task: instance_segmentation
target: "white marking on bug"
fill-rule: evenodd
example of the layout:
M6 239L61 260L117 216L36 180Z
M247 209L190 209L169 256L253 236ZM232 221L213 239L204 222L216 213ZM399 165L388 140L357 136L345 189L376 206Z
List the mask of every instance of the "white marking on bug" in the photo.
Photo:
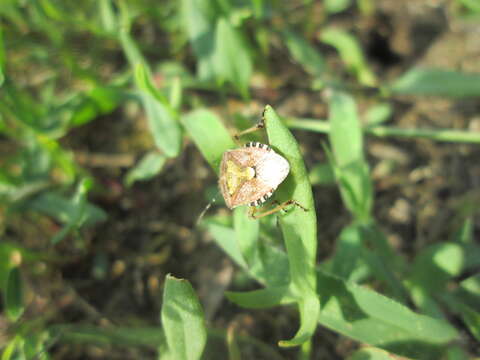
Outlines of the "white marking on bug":
M276 189L280 183L282 183L290 171L290 167L288 161L284 158L273 151L267 151L257 165L255 169L255 177L265 183L268 187L272 189Z

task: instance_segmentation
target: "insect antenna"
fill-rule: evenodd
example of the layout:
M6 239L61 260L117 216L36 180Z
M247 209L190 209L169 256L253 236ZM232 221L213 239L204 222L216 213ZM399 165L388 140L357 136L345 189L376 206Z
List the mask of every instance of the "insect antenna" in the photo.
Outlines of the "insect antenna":
M220 193L218 190L217 193L215 195L205 207L202 211L198 217L196 221L196 226L198 226L206 213L211 207L216 200L218 196Z

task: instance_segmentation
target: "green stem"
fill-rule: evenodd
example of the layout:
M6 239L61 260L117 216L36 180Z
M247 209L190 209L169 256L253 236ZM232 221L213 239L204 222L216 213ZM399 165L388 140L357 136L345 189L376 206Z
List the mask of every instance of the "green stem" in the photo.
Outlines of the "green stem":
M416 138L421 138L444 142L469 143L480 143L480 132L475 132L458 130L446 129L407 129L385 126L375 126L373 127L365 127L364 130L365 133L379 137L387 137L391 136L395 137ZM297 129L306 130L323 133L327 133L331 130L328 121L316 119L290 118L284 118L287 126L293 129Z

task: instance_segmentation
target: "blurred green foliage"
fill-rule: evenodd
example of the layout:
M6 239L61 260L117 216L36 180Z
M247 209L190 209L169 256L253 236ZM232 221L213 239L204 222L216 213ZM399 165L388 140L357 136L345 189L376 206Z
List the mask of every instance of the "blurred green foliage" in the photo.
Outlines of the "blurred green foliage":
M468 350L460 345L462 331L480 342L480 288L477 270L480 265L480 247L473 241L472 211L463 216L461 229L449 240L426 246L408 261L393 249L374 216L375 197L372 176L364 151L366 134L457 142L480 142L479 134L445 129L399 129L384 124L394 116L395 96L439 96L457 99L480 97L480 75L460 72L454 69L410 68L389 82L374 71L361 41L352 29L332 25L331 19L357 10L361 16L370 16L375 10L374 0L347 1L209 0L86 0L75 2L56 0L5 0L0 3L0 283L2 307L11 330L0 345L1 359L49 359L51 346L57 343L118 344L135 347L147 346L156 349L161 359L207 359L212 338L226 340L232 360L238 357L245 342L269 358L280 358L274 345L235 335L229 328L219 332L206 326L202 307L190 283L167 275L160 318L163 326L110 326L52 323L50 315L27 316L28 277L35 277L38 266L61 266L62 246L85 247L84 236L111 215L91 200L103 192L103 184L80 160L71 143L85 140L77 134L90 123L104 118L145 120L148 137L135 165L131 165L120 183L128 186L154 178L181 155L189 142L193 142L216 173L224 151L236 146L211 103L226 105L230 99L245 104L256 97L254 83L260 78L275 79L279 61L304 72L308 91L325 91L329 120L282 118L268 105L265 111L266 133L273 148L288 159L292 173L277 193L281 200L295 199L309 210L292 209L278 215L279 223L267 218L253 223L240 208L230 217L215 215L206 217L201 224L230 258L254 281L264 287L248 292L227 292L226 297L239 306L254 309L296 304L300 316L296 335L279 346L303 346L299 353L306 358L316 350L311 338L319 324L352 339L373 346L355 352L349 359L382 359L396 355L425 359L467 359ZM341 230L333 256L317 264L317 217L310 184L337 185L352 220ZM329 145L323 144L329 162L318 162L308 174L301 149L287 127L328 133ZM43 229L33 247L31 239L19 239L8 230L10 222L27 227L32 223ZM476 20L480 11L476 0L456 0L454 14ZM358 109L358 101L369 96L374 92L363 124ZM374 284L385 296L359 284ZM313 9L320 4L322 16L312 17ZM331 56L341 67L332 67Z

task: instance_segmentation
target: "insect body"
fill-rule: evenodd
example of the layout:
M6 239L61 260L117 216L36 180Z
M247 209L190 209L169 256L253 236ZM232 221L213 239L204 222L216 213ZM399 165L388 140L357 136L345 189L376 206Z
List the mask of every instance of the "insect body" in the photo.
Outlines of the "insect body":
M283 157L272 150L270 146L256 142L249 142L242 148L226 151L223 155L220 168L220 173L219 186L227 206L231 209L243 205L258 206L267 200L284 180L290 171L290 167L288 161Z

